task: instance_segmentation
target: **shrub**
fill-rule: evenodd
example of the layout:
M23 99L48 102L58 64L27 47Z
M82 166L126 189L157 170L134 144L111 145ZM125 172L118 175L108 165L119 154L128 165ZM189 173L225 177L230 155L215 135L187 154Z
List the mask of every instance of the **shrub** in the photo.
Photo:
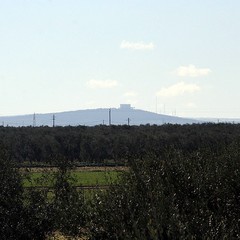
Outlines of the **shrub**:
M81 234L81 229L85 224L85 218L86 212L85 214L84 196L82 191L78 190L71 185L74 181L70 174L70 171L72 167L69 162L65 158L61 157L57 157L58 161L58 171L55 175L54 179L55 181L53 191L52 211L53 209L52 221L54 225L54 229L59 231L65 234L73 236Z
M13 240L22 239L26 240L35 239L45 239L46 235L52 230L51 225L52 225L49 219L49 205L47 201L47 196L43 192L31 190L25 193L22 186L22 179L17 168L14 166L4 150L1 150L0 153L0 233L1 239L15 239Z
M23 189L21 183L21 178L18 172L14 167L10 160L5 151L1 147L0 152L0 235L2 239L18 239L18 236L22 236L22 230L24 227L24 219L20 218L24 211L23 206Z
M96 195L92 209L91 228L93 239L235 239L240 237L239 234L240 210L239 206L240 200L240 156L237 148L233 146L231 149L224 150L221 155L217 155L213 152L197 152L189 154L184 154L178 151L166 151L161 157L149 156L142 159L131 161L131 167L130 172L123 175L121 183L117 186L113 186L105 193Z

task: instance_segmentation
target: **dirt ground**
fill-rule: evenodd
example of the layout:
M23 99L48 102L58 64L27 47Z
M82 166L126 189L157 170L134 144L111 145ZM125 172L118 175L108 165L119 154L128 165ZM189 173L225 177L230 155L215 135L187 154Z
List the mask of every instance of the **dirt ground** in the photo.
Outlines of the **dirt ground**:
M108 171L127 171L128 169L128 167L121 166L111 167L107 166L95 167L90 166L92 167L77 167L72 170L73 171L79 172L83 171L82 172L86 171L90 172L103 171L103 172ZM40 167L35 167L31 168L20 168L20 172L56 172L57 170L57 168L55 167L48 167L44 168Z
M47 236L47 240L87 240L90 238L86 237L79 237L75 238L62 235L60 232L55 232L54 234L48 237Z

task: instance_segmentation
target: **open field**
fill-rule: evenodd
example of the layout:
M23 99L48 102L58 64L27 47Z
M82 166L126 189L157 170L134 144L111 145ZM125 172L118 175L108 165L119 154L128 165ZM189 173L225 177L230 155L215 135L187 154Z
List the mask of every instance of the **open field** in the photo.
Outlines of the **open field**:
M109 185L111 183L115 182L121 173L122 172L127 170L127 168L121 167L83 167L72 170L70 176L71 178L71 182L73 186L80 187L105 186ZM54 183L54 177L57 171L57 168L35 168L31 169L21 169L21 173L22 173L24 177L23 184L24 187L52 187Z

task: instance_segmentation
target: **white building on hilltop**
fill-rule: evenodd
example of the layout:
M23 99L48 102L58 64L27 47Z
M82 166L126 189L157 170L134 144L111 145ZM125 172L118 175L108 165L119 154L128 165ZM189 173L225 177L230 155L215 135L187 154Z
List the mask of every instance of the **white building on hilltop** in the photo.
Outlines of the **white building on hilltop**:
M131 104L120 104L120 109L123 110L128 110L133 109L131 106Z

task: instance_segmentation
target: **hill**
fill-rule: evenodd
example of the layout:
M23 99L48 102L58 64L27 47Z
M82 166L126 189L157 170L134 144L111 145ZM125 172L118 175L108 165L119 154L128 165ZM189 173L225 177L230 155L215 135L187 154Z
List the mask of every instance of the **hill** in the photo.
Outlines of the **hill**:
M55 126L69 126L67 125L75 126L80 125L93 126L103 124L109 125L109 116L111 116L111 124L118 125L131 124L129 125L154 124L161 125L166 123L177 124L190 124L202 122L201 121L194 119L183 118L179 117L155 113L138 109L131 108L130 104L129 106L121 105L120 108L112 108L110 112L107 108L92 109L71 111L61 112L57 113L35 114L35 122L34 119L34 114L25 115L13 116L0 117L0 123L5 126L29 126L33 125L40 126L53 126L53 116L55 117Z

